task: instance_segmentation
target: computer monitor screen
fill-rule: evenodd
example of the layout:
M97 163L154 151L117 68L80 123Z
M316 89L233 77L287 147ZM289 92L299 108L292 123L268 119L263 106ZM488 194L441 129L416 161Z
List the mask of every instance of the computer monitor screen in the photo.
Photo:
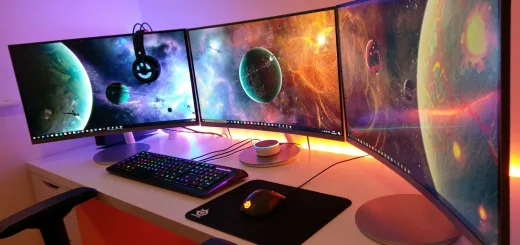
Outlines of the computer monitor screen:
M223 25L193 29L189 31L189 36L201 114L202 125L213 126L238 127L285 132L344 140L339 76L337 62L337 49L334 8L317 11Z
M126 131L137 129L147 129L177 125L193 125L198 124L192 84L185 30L168 31L148 33L144 35L144 47L147 55L154 57L160 63L161 71L159 78L150 84L142 83L133 76L132 65L136 58L133 45L133 38L131 34L115 36L88 38L28 44L10 45L9 49L30 133L33 143L37 143Z
M355 143L401 173L405 178L427 190L427 194L437 200L479 240L486 244L498 244L501 226L499 208L499 164L509 164L501 161L499 153L499 147L501 115L501 40L500 1L489 0L446 1L410 0L372 0L349 3L338 7L338 20L348 140Z

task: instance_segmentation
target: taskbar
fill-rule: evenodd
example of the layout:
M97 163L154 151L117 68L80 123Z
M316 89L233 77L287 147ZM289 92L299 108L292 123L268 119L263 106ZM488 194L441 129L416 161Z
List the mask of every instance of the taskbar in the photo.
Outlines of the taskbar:
M117 131L125 129L131 129L135 128L136 130L140 127L150 126L157 125L165 125L179 123L184 123L195 122L197 119L185 119L183 120L179 120L171 121L156 123L136 124L132 125L124 125L104 127L100 127L78 130L61 132L57 133L51 133L44 135L36 136L32 136L32 140L39 140L60 137L75 135L79 135L88 136L87 134L97 133L98 132L102 132Z
M320 133L332 135L341 136L343 132L338 131L323 129L319 129L299 126L286 124L271 123L263 122L244 121L232 120L218 120L206 119L202 119L202 122L213 123L231 124L236 125L241 125L261 127L270 128L277 128L279 129L303 131L316 133Z
M355 141L364 146L386 159L397 167L404 171L406 173L411 174L410 168L408 168L403 164L402 164L397 160L395 159L390 155L367 142L355 136L354 134L349 133L348 132L347 137Z

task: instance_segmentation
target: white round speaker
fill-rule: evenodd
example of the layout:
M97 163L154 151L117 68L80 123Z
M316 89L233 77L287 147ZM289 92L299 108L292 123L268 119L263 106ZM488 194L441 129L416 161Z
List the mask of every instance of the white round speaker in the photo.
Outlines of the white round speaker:
M257 155L263 157L272 156L279 153L280 151L280 145L278 141L276 140L265 140L263 141L257 142L254 146Z

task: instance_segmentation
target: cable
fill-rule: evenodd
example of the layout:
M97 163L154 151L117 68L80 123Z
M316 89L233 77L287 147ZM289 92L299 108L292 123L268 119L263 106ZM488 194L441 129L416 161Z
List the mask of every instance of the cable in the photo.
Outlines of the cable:
M221 134L209 132L198 131L187 127L182 127L182 128L190 131L196 133L209 133L221 136L222 138L224 135L228 137L230 136L225 135L227 134Z
M150 32L154 31L153 30L151 26L151 25L146 22L142 22L144 23L138 23L134 24L132 33L135 33L136 32L136 27L140 27L137 30L141 30L144 31L146 30L145 25L148 26Z
M208 161L215 160L227 157L232 155L236 153L250 148L254 146L249 146L249 147L241 149L236 149L232 152L231 153L227 152L222 154L230 153L226 155L221 157L215 158L213 157L219 156L217 155L210 157L207 158L201 161ZM301 149L301 145L298 143L284 142L285 143L280 143L282 146L283 144L298 145ZM258 141L260 140L256 139L252 139L251 141L257 140ZM239 148L242 146L238 147ZM221 153L220 155L222 155Z
M254 140L257 140L255 139L248 139L248 141L241 144L236 148L234 149L232 149L226 152L225 152L218 154L217 154L213 156L198 160L199 161L205 161L209 159L223 155L229 153L229 152L230 151L234 151L238 149L240 149L240 147L245 146L245 145L250 143Z
M170 129L164 129L162 130L177 132L187 133L191 133L204 134L217 136L222 137L224 136L216 133L208 132L197 132L185 131Z
M207 159L201 161L207 162L205 161L211 161L221 159L232 155L239 152L243 151L252 147L254 146L250 146L242 149L239 149L228 154L227 155L215 158Z
M299 186L293 189L290 193L286 195L286 197L300 189L305 185L323 173L329 169L341 163L342 163L358 159L363 158L368 156L370 155L364 155L362 156L356 157L341 161L333 164L321 171L305 182Z
M248 138L248 139L243 140L230 146L227 148L219 150L213 151L197 157L190 159L193 160L209 155L210 154L211 154L224 151L228 150L233 147L237 145L246 141L250 140L252 140Z
M136 28L138 25L140 30L142 28L142 24L138 23L137 23L133 26L133 30L132 32L133 34L136 32Z
M287 144L292 145L296 145L300 147L301 148L302 147L301 144L292 142L283 142L278 144L283 145Z
M227 128L227 132L229 133L229 138L232 138L231 131L230 132L229 128Z
M151 26L146 22L143 22L141 25L142 30L146 29L144 27L144 25L147 25L149 27L149 31L152 32L153 32L153 30Z

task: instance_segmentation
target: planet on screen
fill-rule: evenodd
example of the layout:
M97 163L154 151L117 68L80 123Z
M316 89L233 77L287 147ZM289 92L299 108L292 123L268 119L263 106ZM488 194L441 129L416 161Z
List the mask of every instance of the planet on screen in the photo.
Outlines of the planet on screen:
M361 141L373 151L394 164L421 184L449 208L485 244L498 244L499 224L498 159L500 84L500 28L499 1L491 0L373 0L360 2L340 7L338 13L342 67L345 101L347 129L349 136Z
M195 119L194 102L184 31L172 31L146 34L144 40L144 46L147 53L157 59L163 68L158 80L150 84L143 84L136 80L131 69L135 58L131 35L69 40L45 43L14 45L10 47L10 51L24 105L30 131L33 137L58 133L119 126L166 122Z

